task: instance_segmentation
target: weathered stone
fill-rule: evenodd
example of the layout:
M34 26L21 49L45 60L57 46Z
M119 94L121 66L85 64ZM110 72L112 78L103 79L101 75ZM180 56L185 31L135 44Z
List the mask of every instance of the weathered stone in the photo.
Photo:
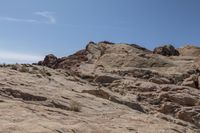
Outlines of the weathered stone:
M97 90L83 90L82 93L88 93L96 96L101 98L109 100L113 102L125 105L135 110L137 110L144 113L145 112L143 108L137 103L132 101L127 101L119 98L111 94L110 94L107 92L101 89Z
M119 80L121 78L116 76L102 75L102 76L98 76L93 80L97 83L103 84L107 83L111 83L116 80Z
M178 51L179 50L177 50L171 45L163 45L165 46L155 48L153 52L155 54L160 54L164 56L179 56L180 55Z
M57 60L57 57L55 55L51 54L49 55L48 55L45 57L43 62L39 62L38 64L41 64L45 66L53 68L56 64Z
M198 89L200 89L200 75L198 78Z
M181 108L179 106L175 104L170 102L167 102L163 104L162 105L158 110L160 112L166 114L174 114L177 110L177 109Z
M191 75L190 77L185 79L182 84L182 86L187 86L195 88L199 89L198 88L198 76L196 75Z
M149 81L154 83L161 84L170 84L172 82L166 78L158 78L152 77L154 78L149 79Z
M164 100L172 102L185 106L195 106L198 102L198 101L197 97L192 96L188 94L183 93L181 94L182 93L177 94L175 93L171 94L167 93L164 93L160 95L160 99L161 98Z
M185 108L183 108L183 109L178 112L177 111L176 117L180 119L188 122L193 123L198 126L200 126L200 109Z
M200 101L199 78L200 71L198 63L199 61L197 56L177 56L176 49L171 46L166 46L160 49L160 54L166 55L153 54L153 52L135 44L115 44L106 41L98 43L90 42L85 49L79 51L67 57L58 58L52 55L47 56L46 59L38 64L43 66L24 65L30 70L25 73L21 73L16 68L15 72L9 65L3 65L0 69L0 99L0 132L29 132L31 127L34 127L31 132L113 132L146 132L150 133L159 132L173 133L178 132L182 133L187 132L199 132ZM40 76L46 69L52 76ZM74 108L82 106L79 113L73 112ZM164 117L157 117L160 115Z

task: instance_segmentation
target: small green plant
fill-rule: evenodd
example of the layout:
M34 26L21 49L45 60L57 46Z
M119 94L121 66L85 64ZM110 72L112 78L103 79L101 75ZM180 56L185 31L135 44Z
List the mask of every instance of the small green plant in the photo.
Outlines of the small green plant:
M80 112L81 110L81 104L80 103L75 101L71 101L70 104L70 109L71 111Z
M26 66L22 66L19 70L21 72L25 72L23 73L28 72L29 72L29 70Z

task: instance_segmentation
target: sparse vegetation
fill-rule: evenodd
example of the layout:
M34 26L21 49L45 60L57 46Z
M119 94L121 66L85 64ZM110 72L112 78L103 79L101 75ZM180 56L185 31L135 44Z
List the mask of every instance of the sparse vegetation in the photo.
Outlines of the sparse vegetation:
M18 68L17 64L13 65L11 67L12 70L18 70Z
M50 74L45 68L42 68L40 71L40 73L44 76L51 76L51 72Z
M22 66L19 70L21 72L25 72L23 73L28 72L29 72L29 70L26 66Z
M36 71L39 70L37 67L33 66L32 70Z
M33 70L29 71L30 74L37 74L37 71Z
M7 66L6 63L3 63L2 66L5 67Z
M1 65L0 63L0 67L4 67L8 66L4 63L2 63Z
M81 110L81 104L80 103L75 101L71 101L70 104L70 109L71 111L80 112Z

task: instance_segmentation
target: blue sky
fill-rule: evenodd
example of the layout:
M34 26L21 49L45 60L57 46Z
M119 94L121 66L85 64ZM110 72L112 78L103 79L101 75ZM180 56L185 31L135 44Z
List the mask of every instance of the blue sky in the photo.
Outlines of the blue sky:
M174 44L177 48L185 44L194 44L198 46L200 45L200 0L0 0L0 62L4 62L8 63L12 62L36 62L41 59L47 54L52 53L59 57L71 54L80 49L84 48L89 41L93 41L97 42L105 40L117 42L135 43L146 47L152 49L156 46L168 43Z

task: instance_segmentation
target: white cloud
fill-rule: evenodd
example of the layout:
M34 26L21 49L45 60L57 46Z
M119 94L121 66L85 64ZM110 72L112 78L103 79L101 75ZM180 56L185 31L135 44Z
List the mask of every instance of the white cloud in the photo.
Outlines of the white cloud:
M48 22L52 24L55 24L56 23L56 19L55 18L52 14L54 14L52 12L44 11L42 12L36 12L33 14L39 15L48 19L47 23Z
M38 23L39 21L31 19L22 19L9 17L0 17L0 21L6 21L19 22L25 22L34 23Z
M6 62L19 63L25 63L30 62L28 63L38 62L38 61L43 59L43 56L34 55L21 53L16 53L5 51L0 51L0 61L1 63L4 62L8 63Z
M0 17L0 21L6 21L13 22L17 22L32 23L42 23L55 24L56 22L56 21L55 17L54 17L52 12L44 11L42 12L35 12L34 15L37 15L42 17L48 20L31 19L16 18L14 17Z

